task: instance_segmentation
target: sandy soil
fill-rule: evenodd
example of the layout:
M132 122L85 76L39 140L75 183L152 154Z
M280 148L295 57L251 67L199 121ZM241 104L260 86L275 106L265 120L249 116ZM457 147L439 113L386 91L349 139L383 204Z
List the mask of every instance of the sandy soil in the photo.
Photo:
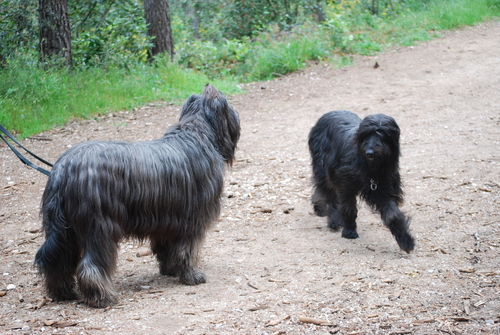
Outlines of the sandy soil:
M0 146L0 333L9 334L500 334L500 76L500 23L491 22L455 32L444 33L443 37L414 47L395 49L373 57L359 58L351 68L335 69L324 63L312 65L305 70L273 81L245 85L246 94L228 97L240 113L242 130L236 164L227 174L222 217L208 235L200 256L200 264L208 279L208 283L195 287L183 286L177 279L160 276L153 256L136 257L147 246L125 240L121 247L115 281L121 302L112 308L92 309L78 302L53 303L45 298L33 261L35 253L43 241L38 214L40 199L47 177L22 165L4 144ZM311 172L307 143L308 132L321 115L333 109L348 109L362 116L377 113L389 114L395 118L402 130L401 172L407 194L403 210L413 217L411 228L417 240L416 250L409 255L401 251L377 215L361 203L358 221L360 239L348 240L328 229L324 218L315 217L310 206ZM25 145L52 162L71 145L93 139L146 140L161 136L168 126L176 122L180 106L160 102L134 111L117 113L92 120L75 122L25 141Z

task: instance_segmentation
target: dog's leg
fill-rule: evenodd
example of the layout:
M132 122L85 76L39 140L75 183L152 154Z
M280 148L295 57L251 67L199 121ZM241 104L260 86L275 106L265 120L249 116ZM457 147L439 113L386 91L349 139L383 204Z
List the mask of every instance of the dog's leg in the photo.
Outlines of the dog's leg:
M96 232L93 236L89 236L85 239L86 243L83 256L77 268L77 278L80 290L85 303L91 307L102 308L115 304L118 302L111 278L116 266L116 261L118 245L118 241L115 241L101 232Z
M181 239L177 241L163 241L151 240L151 246L152 252L156 255L159 265L161 275L178 276L182 282L189 285L196 285L207 282L206 281L205 275L195 267L196 258L198 245L201 244L201 241L189 241Z
M173 246L172 244L174 254L177 256L175 261L179 270L179 277L181 282L188 285L197 285L206 282L206 277L200 270L196 268L196 264L198 248L201 244L203 237L194 237L177 242Z
M176 266L175 259L176 255L172 254L172 247L170 246L168 241L159 240L155 240L151 239L151 248L152 252L156 255L159 265L160 273L161 275L176 276L179 274L180 270L178 266Z
M339 231L342 226L341 220L339 214L337 210L337 204L335 203L330 203L328 206L328 215L327 226L334 231Z
M342 219L338 211L338 203L337 198L335 193L331 193L329 198L328 201L328 215L327 226L333 230L334 231L338 231L343 225Z
M414 249L415 243L413 238L408 231L408 220L402 211L398 207L394 201L391 201L386 204L380 207L381 217L384 223L390 230L392 234L395 238L400 248L408 253Z
M357 219L357 210L356 195L342 195L342 196L338 204L339 215L341 218L343 228L342 233L342 237L350 239L355 239L359 237L357 230L356 217Z
M75 287L75 275L80 253L78 244L76 240L75 234L72 228L66 229L56 224L55 225L43 223L47 228L46 241L38 251L36 255L35 261L41 274L44 278L44 283L46 291L49 297L55 300L71 300L76 298Z
M311 203L312 201L314 211L317 216L322 217L328 215L330 209L328 207L327 201L323 195L316 186L314 192L311 198Z

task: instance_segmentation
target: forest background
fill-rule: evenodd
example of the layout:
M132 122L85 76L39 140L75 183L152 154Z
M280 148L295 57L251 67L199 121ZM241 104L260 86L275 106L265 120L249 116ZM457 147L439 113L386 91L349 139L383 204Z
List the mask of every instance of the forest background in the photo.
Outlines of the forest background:
M26 137L65 123L72 118L89 118L111 112L134 108L153 101L165 101L180 103L191 94L200 92L204 84L210 82L228 95L242 92L239 83L270 79L304 68L311 61L329 62L337 66L343 66L351 63L355 55L371 55L393 46L407 46L439 36L439 31L469 25L499 17L500 11L500 0L243 0L239 1L225 0L163 0L169 12L168 21L173 44L169 50L153 54L154 43L145 18L145 3L141 0L113 0L57 1L67 4L70 30L72 58L69 64L61 54L48 58L42 57L39 17L42 0L3 0L0 6L0 123L20 137Z

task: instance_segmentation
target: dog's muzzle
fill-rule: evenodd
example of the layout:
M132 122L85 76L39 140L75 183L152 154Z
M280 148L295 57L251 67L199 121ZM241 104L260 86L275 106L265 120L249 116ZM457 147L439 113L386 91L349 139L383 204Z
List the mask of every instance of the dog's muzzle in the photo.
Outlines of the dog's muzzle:
M372 149L367 149L365 152L365 156L368 160L372 161L376 159L377 157L376 152Z

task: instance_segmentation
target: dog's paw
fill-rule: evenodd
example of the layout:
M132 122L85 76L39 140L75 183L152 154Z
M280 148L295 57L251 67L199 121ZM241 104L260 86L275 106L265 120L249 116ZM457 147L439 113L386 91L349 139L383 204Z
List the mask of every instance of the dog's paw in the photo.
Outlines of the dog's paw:
M184 272L186 273L181 274L180 279L182 283L189 285L198 285L204 283L206 283L206 277L203 272L200 271L195 269L191 269L191 270Z
M356 230L348 229L344 228L342 231L342 237L350 239L355 239L359 237L359 236Z
M46 287L47 295L55 301L76 300L78 297L77 293L76 295L74 280L70 282L65 282L60 285L60 283L48 282L46 283Z
M415 243L414 238L409 234L403 234L405 235L397 236L396 235L396 240L401 249L408 253L410 253L413 249L414 251Z
M337 223L330 220L328 220L327 227L331 229L336 232L340 230L341 226L341 225Z
M160 263L159 266L160 273L161 275L170 276L177 276L177 271L174 267L169 264Z
M339 231L341 227L342 229L342 224L340 224L340 220L334 216L329 216L328 219L327 224L328 228L329 228L334 231Z
M118 300L114 294L107 294L103 296L99 296L93 295L84 297L83 299L83 303L84 303L91 307L96 308L105 308L114 305L118 303Z
M313 205L313 209L316 215L320 217L324 217L328 215L328 205L325 204L321 202L319 203L314 203Z

